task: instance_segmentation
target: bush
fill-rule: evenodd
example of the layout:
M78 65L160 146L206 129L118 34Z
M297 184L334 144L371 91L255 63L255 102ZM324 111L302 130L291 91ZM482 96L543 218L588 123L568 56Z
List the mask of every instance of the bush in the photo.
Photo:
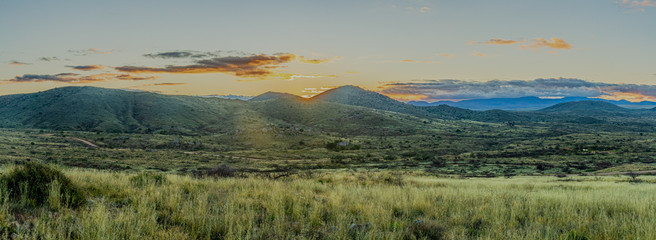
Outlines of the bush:
M38 207L48 203L53 208L57 208L62 203L71 207L78 207L82 205L86 202L86 198L80 188L72 183L65 175L58 170L43 164L28 162L25 165L18 167L0 178L0 182L7 188L10 201L19 202L24 207Z
M237 172L237 170L229 166L225 165L222 165L217 167L211 168L207 168L195 170L192 172L195 177L235 177Z
M165 175L160 173L144 172L142 172L137 175L130 178L130 181L132 185L140 187L145 186L151 184L157 185L161 185L168 182L168 181Z
M437 222L433 221L429 221L425 222L422 220L417 220L411 224L408 230L406 237L408 239L444 239L444 235L447 229L441 224Z

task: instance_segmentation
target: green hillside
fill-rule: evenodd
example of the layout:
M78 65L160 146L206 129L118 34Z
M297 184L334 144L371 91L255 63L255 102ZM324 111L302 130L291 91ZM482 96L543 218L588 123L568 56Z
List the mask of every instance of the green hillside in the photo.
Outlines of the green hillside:
M428 118L433 118L437 117L425 111L420 107L415 106L397 101L381 94L363 89L355 86L348 85L329 90L312 98L314 100L318 100L356 106L401 113Z
M264 135L274 134L277 130L268 133L263 128L276 129L294 127L294 128L354 135L365 135L406 134L416 132L423 120L414 117L335 103L303 99L290 94L266 93L251 101L230 100L217 98L204 98L188 96L163 95L154 93L138 92L90 87L66 87L30 94L0 96L0 127L13 127L112 132L155 132L173 134L244 133Z

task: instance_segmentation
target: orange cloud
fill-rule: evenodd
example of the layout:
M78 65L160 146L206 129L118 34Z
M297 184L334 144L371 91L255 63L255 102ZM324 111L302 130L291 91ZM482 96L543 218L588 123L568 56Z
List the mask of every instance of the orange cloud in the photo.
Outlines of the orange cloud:
M132 73L169 73L184 74L207 73L220 73L231 74L240 77L261 78L265 78L273 74L272 69L280 68L282 64L290 62L296 59L296 55L287 53L282 54L266 55L262 54L242 57L235 56L207 59L195 61L197 64L181 66L169 66L160 68L150 67L129 66L115 67L117 71Z
M487 41L486 40L485 44L494 45L505 45L516 44L524 42L524 41L511 40L501 39L491 39Z
M525 45L520 47L522 49L538 49L544 47L555 49L566 49L568 50L572 48L572 45L566 42L562 39L556 38L551 38L551 41L547 40L543 38L536 38L538 39L534 39L533 43L529 45Z
M303 56L300 56L298 60L299 62L313 64L318 64L332 61L332 59L326 59L328 58L320 59L313 59L307 58Z
M448 53L446 54L437 54L437 56L443 57L454 58L457 56L453 54L448 54Z
M487 57L488 55L483 53L477 52L473 52L472 54L473 56L482 57Z
M383 94L393 99L395 99L401 101L418 101L427 100L430 98L429 97L424 95L418 94L402 94L388 93Z

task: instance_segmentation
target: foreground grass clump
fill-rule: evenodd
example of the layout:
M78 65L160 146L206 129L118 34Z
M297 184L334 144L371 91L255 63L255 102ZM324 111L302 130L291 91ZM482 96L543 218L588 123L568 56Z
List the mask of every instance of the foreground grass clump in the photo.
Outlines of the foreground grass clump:
M52 167L43 164L31 162L28 162L12 170L8 173L0 177L0 183L4 188L3 190L8 194L9 200L19 203L21 207L32 208L48 204L53 208L57 209L61 204L72 207L79 207L85 203L86 199L83 193L71 180L58 170Z
M66 175L86 192L90 198L88 207L75 209L67 208L57 214L48 211L34 212L30 221L3 214L5 220L21 222L21 226L13 231L16 237L26 239L59 239L63 238L86 239L656 239L656 194L656 184L649 183L654 177L645 177L645 183L627 183L628 177L583 177L569 178L565 181L552 177L526 177L482 179L457 179L384 172L354 172L318 173L285 177L276 180L251 176L240 178L196 178L191 176L163 175L168 180L159 182L149 174L139 173L135 174L81 170L66 170ZM6 205L0 205L0 213L6 212ZM144 178L143 184L135 184L139 178Z

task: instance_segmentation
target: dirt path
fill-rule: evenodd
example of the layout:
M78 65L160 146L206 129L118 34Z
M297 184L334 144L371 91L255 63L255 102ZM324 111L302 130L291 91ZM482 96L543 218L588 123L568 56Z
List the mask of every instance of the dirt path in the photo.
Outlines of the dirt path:
M72 139L78 141L91 148L99 148L99 146L87 140L79 138L73 137L69 137Z

